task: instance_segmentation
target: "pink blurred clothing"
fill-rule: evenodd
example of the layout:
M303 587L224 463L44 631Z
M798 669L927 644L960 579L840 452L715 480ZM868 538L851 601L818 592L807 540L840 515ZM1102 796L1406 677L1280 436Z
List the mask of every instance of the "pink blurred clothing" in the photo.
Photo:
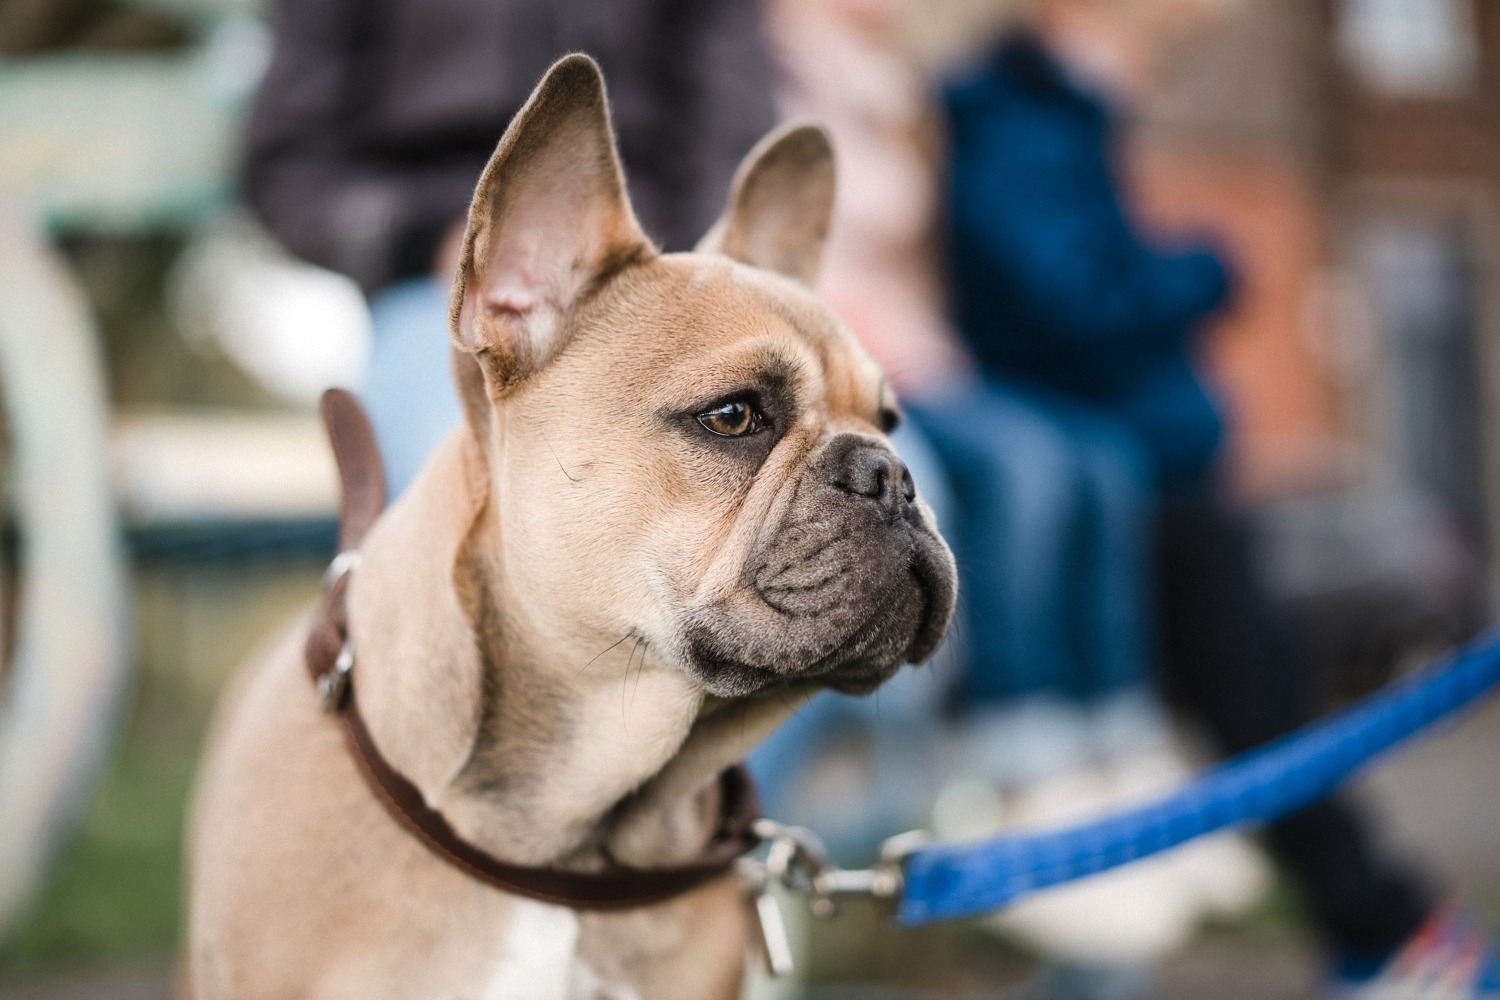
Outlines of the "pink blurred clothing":
M926 83L900 47L900 4L894 0L776 0L766 9L767 27L783 74L778 97L787 116L815 120L831 130L838 159L838 199L819 289L884 368L898 394L913 399L939 392L973 371L967 355L944 315L933 234L938 201L932 158L932 119Z

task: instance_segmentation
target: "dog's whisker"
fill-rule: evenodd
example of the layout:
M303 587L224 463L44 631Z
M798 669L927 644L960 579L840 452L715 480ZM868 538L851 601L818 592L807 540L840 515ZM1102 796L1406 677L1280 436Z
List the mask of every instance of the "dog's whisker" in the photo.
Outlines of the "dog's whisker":
M640 664L637 666L635 680L632 686L630 698L630 704L633 708L634 701L645 666L647 653L649 652L649 643L642 639L638 639L638 644L641 649L641 655Z
M628 630L623 636L592 657L578 672L580 676L588 670L598 659L617 647L628 639L630 639L634 634L633 630Z
M814 697L815 693L811 688L805 687L802 689L803 705L803 709L810 708Z
M577 483L581 482L582 480L570 474L561 461L555 450L548 441L547 444L548 449L552 454L559 468L567 479L572 482Z
M629 687L628 683L631 667L635 654L639 647L639 637L630 648L621 678L621 714L623 719L628 718L628 707L627 703Z
M784 707L794 714L800 710L789 698L789 689L784 687L772 687L771 692Z

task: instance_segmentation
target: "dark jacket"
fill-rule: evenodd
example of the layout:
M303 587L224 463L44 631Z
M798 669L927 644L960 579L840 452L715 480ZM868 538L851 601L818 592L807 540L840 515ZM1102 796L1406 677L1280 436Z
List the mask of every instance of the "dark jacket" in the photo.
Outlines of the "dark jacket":
M291 251L348 275L370 290L428 270L441 235L465 212L478 175L506 126L550 64L567 51L585 51L599 60L607 80L621 150L636 209L648 233L667 249L687 249L717 216L738 160L773 123L768 62L762 46L755 0L277 0L274 59L255 102L248 133L243 182L250 202Z
M1073 395L1117 413L1140 431L1167 476L1196 474L1210 463L1220 438L1220 418L1189 361L1194 332L1226 300L1231 282L1222 260L1208 247L1166 247L1149 243L1123 211L1114 166L1117 154L1115 121L1106 104L1072 83L1063 70L1033 39L1021 35L1006 42L971 75L950 85L944 95L951 146L949 189L950 270L956 323L980 360L992 374Z

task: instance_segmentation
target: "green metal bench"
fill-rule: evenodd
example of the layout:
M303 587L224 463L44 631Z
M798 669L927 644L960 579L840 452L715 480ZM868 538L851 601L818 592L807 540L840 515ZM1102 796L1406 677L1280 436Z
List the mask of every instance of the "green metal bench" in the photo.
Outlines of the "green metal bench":
M18 541L6 571L2 621L15 632L0 643L11 654L0 667L0 938L39 884L57 838L77 817L108 750L131 655L127 573L110 467L110 417L98 337L87 305L50 240L51 232L118 233L190 229L221 213L231 200L230 169L240 114L264 54L264 35L244 16L243 3L199 3L181 9L211 25L204 44L177 53L108 56L67 54L0 60L0 422L8 434L4 496Z

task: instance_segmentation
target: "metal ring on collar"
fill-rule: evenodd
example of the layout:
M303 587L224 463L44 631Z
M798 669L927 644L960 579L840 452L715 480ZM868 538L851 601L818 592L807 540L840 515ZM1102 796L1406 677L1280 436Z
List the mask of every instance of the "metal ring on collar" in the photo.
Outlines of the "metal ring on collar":
M328 593L343 579L354 572L359 566L361 559L360 549L349 549L340 552L331 560L322 577L321 588L323 593Z

